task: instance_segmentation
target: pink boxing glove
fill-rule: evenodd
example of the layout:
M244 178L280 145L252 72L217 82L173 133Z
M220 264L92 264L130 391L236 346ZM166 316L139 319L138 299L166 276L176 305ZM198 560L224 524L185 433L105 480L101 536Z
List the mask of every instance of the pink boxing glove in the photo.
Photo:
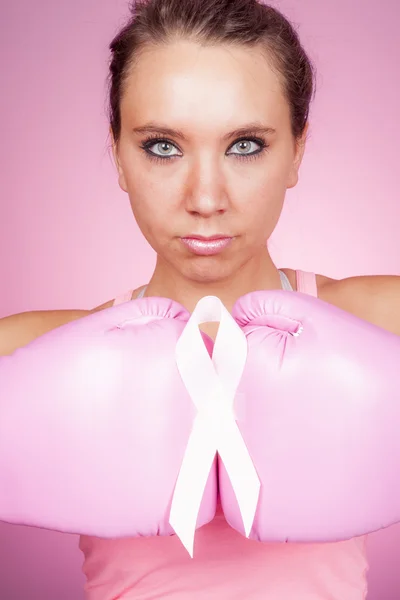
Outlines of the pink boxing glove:
M261 486L250 538L265 541L285 541L314 542L343 540L371 532L398 522L400 517L400 338L322 301L300 293L276 291L251 293L238 300L232 314L247 336L248 356L235 403L237 423L258 475ZM229 524L244 534L242 518L233 488L222 460L220 464L219 485L223 511ZM245 477L240 485L246 489Z
M196 410L182 381L175 361L175 347L190 315L178 304L165 299L146 297L101 311L53 330L11 355L0 359L0 520L68 532L106 537L171 535L175 532L170 520L171 502L184 453L194 422ZM193 529L212 520L216 509L216 460L207 473L207 484ZM194 530L187 535L187 549L191 552Z

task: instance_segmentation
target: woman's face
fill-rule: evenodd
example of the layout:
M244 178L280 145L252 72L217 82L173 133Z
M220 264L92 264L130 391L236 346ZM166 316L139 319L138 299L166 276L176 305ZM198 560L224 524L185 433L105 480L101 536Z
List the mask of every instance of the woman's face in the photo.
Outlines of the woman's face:
M134 214L141 231L158 255L158 260L193 281L204 282L220 281L233 275L248 262L264 253L266 244L278 221L287 188L296 185L304 144L296 144L291 132L289 106L283 95L280 83L261 50L227 46L203 47L193 42L178 41L165 46L147 48L131 72L121 104L121 137L114 151L118 166L120 187L128 193Z

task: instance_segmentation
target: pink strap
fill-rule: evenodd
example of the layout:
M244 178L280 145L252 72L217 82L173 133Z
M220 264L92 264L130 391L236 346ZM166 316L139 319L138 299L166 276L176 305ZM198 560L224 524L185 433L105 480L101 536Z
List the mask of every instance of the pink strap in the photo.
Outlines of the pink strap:
M297 287L297 291L306 294L311 295L315 297L318 297L317 285L316 280L316 276L314 273L297 270L296 273Z
M115 297L114 303L113 305L115 306L131 300L132 296L133 290L131 290L121 295L116 298Z

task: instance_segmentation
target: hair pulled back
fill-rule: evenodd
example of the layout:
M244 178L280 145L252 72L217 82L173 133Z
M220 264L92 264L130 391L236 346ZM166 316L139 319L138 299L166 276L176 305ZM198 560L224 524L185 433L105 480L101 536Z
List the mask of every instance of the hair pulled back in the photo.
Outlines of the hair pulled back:
M314 91L314 68L301 44L297 33L289 21L276 9L257 0L136 0L131 3L130 8L131 15L127 23L114 38L110 45L111 57L109 68L109 121L114 140L118 143L121 130L121 115L120 106L129 74L143 50L150 45L155 46L167 44L176 39L185 39L195 41L203 45L212 45L223 44L265 49L267 59L280 78L285 96L290 108L292 134L296 140L302 135L308 119L310 106Z

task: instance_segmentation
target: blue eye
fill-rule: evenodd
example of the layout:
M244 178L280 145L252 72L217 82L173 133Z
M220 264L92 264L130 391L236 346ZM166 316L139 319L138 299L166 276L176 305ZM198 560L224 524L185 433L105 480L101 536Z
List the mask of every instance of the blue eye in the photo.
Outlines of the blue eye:
M146 139L140 146L144 151L149 159L166 163L168 161L174 158L181 156L177 147L171 140L154 136ZM254 159L269 147L264 139L256 137L249 137L237 140L231 145L229 150L237 147L239 152L227 152L226 156L233 156L239 160ZM171 153L174 149L179 153ZM252 149L255 144L256 148Z
M167 140L158 140L148 145L144 143L144 149L154 155L160 158L168 158L172 156L176 156L176 154L171 154L171 149L172 149L177 147L171 142ZM155 146L160 153L159 154L153 150L149 150Z
M242 157L254 156L258 154L263 151L266 147L266 142L259 138L243 138L243 139L236 141L234 145L230 148L238 147L240 151L235 155ZM251 150L252 145L258 146L258 148Z

